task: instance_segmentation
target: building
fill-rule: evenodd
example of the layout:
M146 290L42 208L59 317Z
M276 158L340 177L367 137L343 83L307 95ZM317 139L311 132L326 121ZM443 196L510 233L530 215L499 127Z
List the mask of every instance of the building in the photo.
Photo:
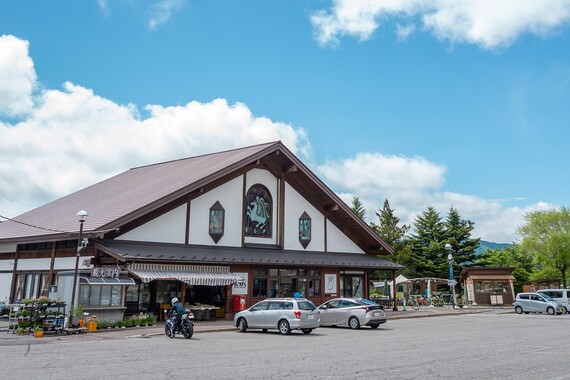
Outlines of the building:
M388 271L394 279L401 266L379 257L391 253L392 249L331 190L279 141L249 147L134 168L25 213L0 225L0 297L12 300L45 296L56 296L101 317L119 318L125 313L151 312L159 315L175 295L190 305L211 305L219 316L231 317L233 312L267 297L290 296L296 291L318 304L335 296L368 296L369 271ZM87 210L89 215L80 223L76 216L79 210Z
M459 281L463 282L468 304L473 305L511 305L514 303L515 295L512 272L515 268L507 267L467 267L462 270Z

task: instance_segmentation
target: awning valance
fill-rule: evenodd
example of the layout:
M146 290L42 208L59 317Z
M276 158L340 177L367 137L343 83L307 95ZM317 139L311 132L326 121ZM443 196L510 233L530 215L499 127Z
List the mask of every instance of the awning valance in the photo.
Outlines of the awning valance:
M122 278L112 278L90 277L85 277L81 276L80 279L80 283L92 285L120 285L124 286L135 285L135 281L130 277Z
M493 275L470 275L469 277L473 280L498 280L496 281L505 280L511 280L515 279L513 275L507 274L495 274Z
M229 267L188 265L174 265L152 264L130 264L127 268L128 272L141 279L142 282L147 283L154 280L178 280L190 285L213 286L221 286L233 284L240 281L244 281L243 276L237 275L229 271Z

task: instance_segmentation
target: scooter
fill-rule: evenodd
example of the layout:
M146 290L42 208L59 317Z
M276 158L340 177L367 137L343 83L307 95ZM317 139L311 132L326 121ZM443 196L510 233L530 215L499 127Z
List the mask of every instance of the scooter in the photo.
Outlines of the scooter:
M186 339L190 339L192 337L194 330L194 316L190 309L185 309L184 313L181 318L181 322L178 326L174 327L174 320L173 316L166 316L165 331L165 335L173 339L176 333L181 333Z

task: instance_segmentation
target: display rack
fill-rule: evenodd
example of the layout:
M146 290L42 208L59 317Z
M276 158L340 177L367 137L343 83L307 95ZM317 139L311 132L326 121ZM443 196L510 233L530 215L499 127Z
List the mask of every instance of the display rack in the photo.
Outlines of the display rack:
M33 333L35 326L41 327L44 332L58 333L62 334L64 330L65 314L66 305L64 302L50 303L44 303L36 302L27 304L19 303L10 305L8 320L9 327L8 332L16 333L17 329L21 328L25 330L27 334Z

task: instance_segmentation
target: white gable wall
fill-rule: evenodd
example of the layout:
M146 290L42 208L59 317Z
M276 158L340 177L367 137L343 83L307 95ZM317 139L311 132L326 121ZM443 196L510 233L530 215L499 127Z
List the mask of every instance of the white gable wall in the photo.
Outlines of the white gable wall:
M209 234L209 210L218 200L225 211L224 234L217 245L226 246L241 246L243 211L242 207L243 199L243 176L240 176L210 191L191 201L190 216L189 244L210 245L216 245Z
M345 235L331 222L327 220L327 251L333 252L365 253L356 244Z
M276 177L272 175L269 171L260 169L253 169L246 173L246 187L245 192L249 191L249 188L255 184L259 183L265 186L271 194L273 203L271 212L272 230L271 238L245 237L245 243L270 244L277 244L277 230L279 218L277 214L278 196L278 182ZM243 194L243 198L245 198L245 194Z
M184 243L185 241L186 213L187 207L185 204L175 209L160 216L138 227L119 236L116 240L123 240L144 241L168 243Z
M305 212L311 217L311 241L307 247L306 250L323 252L325 247L324 243L325 239L324 230L325 220L324 215L315 208L303 197L294 189L286 182L285 189L284 242L284 248L294 250L305 250L299 240L299 217Z

